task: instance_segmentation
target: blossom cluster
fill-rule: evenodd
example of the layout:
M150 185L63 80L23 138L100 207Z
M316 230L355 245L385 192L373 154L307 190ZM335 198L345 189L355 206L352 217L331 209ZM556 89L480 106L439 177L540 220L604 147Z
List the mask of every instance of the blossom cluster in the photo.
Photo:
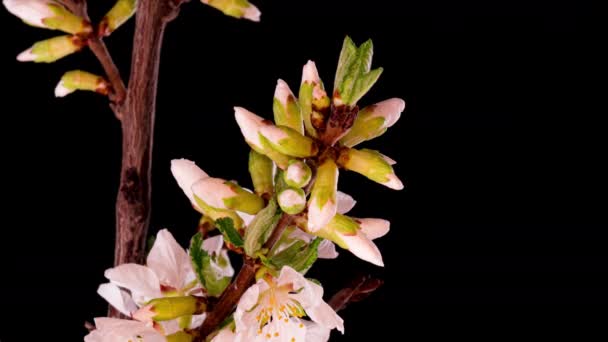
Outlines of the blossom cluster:
M214 341L328 341L332 329L344 332L344 321L324 299L323 287L316 281L306 278L306 273L318 259L338 257L336 245L362 259L378 266L385 265L374 240L389 233L390 223L385 219L352 217L347 214L357 202L350 196L338 190L339 170L353 171L392 189L400 190L404 187L392 168L396 161L375 150L354 148L359 144L381 135L398 120L406 102L396 97L359 109L357 103L378 79L382 69L371 69L372 49L371 40L357 47L348 37L344 43L337 69L332 96L328 95L313 61L304 64L298 98L285 82L279 79L275 92L273 106L274 123L241 107L235 107L235 119L250 150L248 167L253 186L250 190L233 181L211 176L190 160L176 159L171 162L171 173L193 208L202 215L199 232L192 238L188 251L181 247L167 230L160 230L148 255L146 265L124 264L107 270L105 275L109 282L101 285L98 292L115 308L131 319L97 318L96 329L84 338L88 342L125 341L194 341L203 338ZM235 273L228 254L241 255L256 266L255 282L246 289L231 314L209 336L200 336L200 327L209 315L210 303L222 305L222 294L233 289L229 286Z

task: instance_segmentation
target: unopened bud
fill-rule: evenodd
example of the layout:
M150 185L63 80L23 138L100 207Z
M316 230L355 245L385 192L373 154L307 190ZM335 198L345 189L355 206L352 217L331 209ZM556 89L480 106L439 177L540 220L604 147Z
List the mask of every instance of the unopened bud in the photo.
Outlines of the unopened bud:
M260 20L261 13L258 8L251 4L246 0L200 0L204 3L221 11L226 15L231 16L237 18L243 18L248 19L255 22L259 22Z
M103 95L107 95L110 89L110 85L103 77L79 70L74 70L65 73L58 84L55 89L55 97L63 97L74 92L74 91L79 90L91 91L99 93Z
M402 99L396 98L392 98L364 108L359 112L350 131L339 141L345 146L352 147L364 141L370 140L383 134L390 127L396 123L405 108L405 103Z
M358 222L351 218L337 213L328 224L313 234L332 241L341 247L348 250L356 256L364 260L379 266L383 266L382 256L378 248L362 230Z
M76 36L64 35L66 36L60 36L37 42L34 45L17 56L17 60L23 62L29 61L50 63L55 61L80 50L87 43Z
M198 207L191 187L198 181L210 177L192 161L185 159L175 159L171 161L171 171L179 186L195 208ZM200 208L197 210L201 211Z
M357 218L353 219L359 224L361 230L370 240L374 240L381 237L385 235L389 232L390 228L390 222L387 220L376 218Z
M312 176L312 172L309 166L303 161L293 159L295 160L291 160L287 168L283 174L285 182L290 186L296 188L302 188L306 186L310 181Z
M150 301L148 303L133 314L133 318L142 322L159 321L166 321L178 318L184 316L204 313L206 309L206 299L202 297L188 296L182 296L180 297L173 297L157 298Z
M133 16L136 11L137 5L137 0L118 0L106 15L105 15L100 24L100 31L102 35L108 36L119 27L129 20Z
M303 68L302 81L299 93L299 100L301 112L307 134L312 137L316 137L317 135L316 127L319 121L323 121L323 116L321 112L325 111L329 106L330 101L324 89L323 84L319 76L315 63L312 61L308 61Z
M287 167L289 161L289 157L273 149L270 145L262 141L263 138L260 133L261 128L267 125L271 125L270 122L241 107L234 107L235 113L235 118L243 136L250 147L257 152L267 156L276 163L279 168L283 169Z
M293 215L297 214L303 211L306 206L306 196L303 190L299 188L287 188L279 193L278 197L278 201L279 205L284 212L288 214Z
M210 206L219 209L227 209L241 211L250 214L255 214L264 207L264 202L262 198L241 187L235 183L218 178L209 177L198 181L191 187L194 194Z
M338 164L348 170L356 172L363 175L369 179L384 185L392 189L399 190L403 189L403 184L395 174L391 165L385 160L383 155L376 151L367 149L358 150L349 148L343 148L340 152L338 160Z
M310 157L316 155L318 152L318 147L314 140L299 133L291 128L283 126L266 125L260 128L260 134L268 141L272 148L283 154L295 157L302 158Z
M251 149L249 156L249 162L248 167L253 183L255 193L260 196L272 194L274 186L273 185L273 176L274 166L272 160L265 156Z
M274 96L273 105L274 120L276 125L289 127L303 135L304 131L300 109L297 100L290 89L286 82L280 79L279 78Z
M92 32L92 27L86 20L73 14L58 2L50 0L3 0L3 4L9 12L18 17L26 23L32 26L49 29L62 31L73 34L80 34Z
M332 218L336 215L337 209L337 196L338 168L334 161L328 158L320 164L317 170L317 177L312 189L309 203L308 214L308 229L313 232L317 231L327 225Z

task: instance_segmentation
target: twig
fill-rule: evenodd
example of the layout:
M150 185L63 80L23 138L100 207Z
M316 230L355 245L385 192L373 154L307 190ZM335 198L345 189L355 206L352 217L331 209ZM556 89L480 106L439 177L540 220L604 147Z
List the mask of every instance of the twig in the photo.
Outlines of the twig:
M118 110L120 105L122 104L126 97L126 88L119 71L112 58L102 38L95 33L94 33L87 37L88 46L99 61L112 87L111 100L113 104L111 107L118 119L121 119L121 112ZM86 0L60 0L62 4L75 14L79 16L88 22L90 21L87 10L87 4Z
M363 275L358 277L347 287L339 291L332 297L328 303L336 312L345 308L349 303L358 302L369 296L383 284L382 279L374 278L368 275Z

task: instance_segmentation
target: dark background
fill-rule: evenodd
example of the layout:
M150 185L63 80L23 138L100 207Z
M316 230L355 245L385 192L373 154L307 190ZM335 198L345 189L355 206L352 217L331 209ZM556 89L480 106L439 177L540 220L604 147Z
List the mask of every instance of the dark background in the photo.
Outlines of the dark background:
M255 1L263 13L261 24L234 20L194 1L183 7L179 18L168 26L162 55L154 152L152 233L167 226L185 246L194 229L197 218L169 173L169 161L182 156L194 160L212 175L249 184L246 149L231 110L237 104L269 118L276 79L281 77L297 90L304 62L314 59L326 84L331 84L342 40L348 33L358 44L371 37L375 45L374 66L385 67L385 74L360 104L370 104L391 97L404 97L408 106L400 121L381 138L365 144L397 159L396 172L408 184L405 191L395 192L343 171L339 187L359 200L353 215L388 218L392 223L390 235L378 241L387 267L381 270L342 252L339 260L318 262L310 274L322 281L329 297L358 272L368 272L387 281L372 297L341 312L346 324L345 340L391 337L396 340L426 340L481 337L488 341L504 335L541 337L550 332L587 334L605 324L608 300L606 274L606 127L602 121L607 112L599 106L600 87L607 80L599 73L606 60L600 52L605 44L604 25L599 9L579 3L415 1ZM0 16L2 37L0 61L3 88L1 129L3 177L1 310L0 339L4 341L35 340L44 335L67 341L83 339L83 321L105 314L105 303L95 292L113 258L114 204L120 165L120 128L102 96L80 92L63 99L53 99L53 89L64 71L79 68L101 74L101 69L88 50L50 65L16 63L15 56L33 43L57 33L28 27L2 10ZM133 21L106 40L125 78L128 74ZM98 18L111 6L112 0L90 3L91 16Z

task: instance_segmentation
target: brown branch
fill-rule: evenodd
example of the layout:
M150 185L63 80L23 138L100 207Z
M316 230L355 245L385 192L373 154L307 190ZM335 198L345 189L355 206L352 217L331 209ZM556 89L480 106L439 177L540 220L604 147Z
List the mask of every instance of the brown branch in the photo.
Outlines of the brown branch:
M98 36L96 32L87 37L88 46L99 61L112 87L112 92L110 98L113 103L111 107L115 113L117 118L121 119L120 112L117 107L122 104L126 97L126 88L119 71L112 58L106 46L101 37ZM72 12L90 23L90 20L87 9L87 4L86 0L61 0L61 3Z
M373 278L369 275L356 277L349 286L339 291L332 297L328 303L336 312L345 308L349 303L358 302L369 296L380 287L383 283L382 279Z

